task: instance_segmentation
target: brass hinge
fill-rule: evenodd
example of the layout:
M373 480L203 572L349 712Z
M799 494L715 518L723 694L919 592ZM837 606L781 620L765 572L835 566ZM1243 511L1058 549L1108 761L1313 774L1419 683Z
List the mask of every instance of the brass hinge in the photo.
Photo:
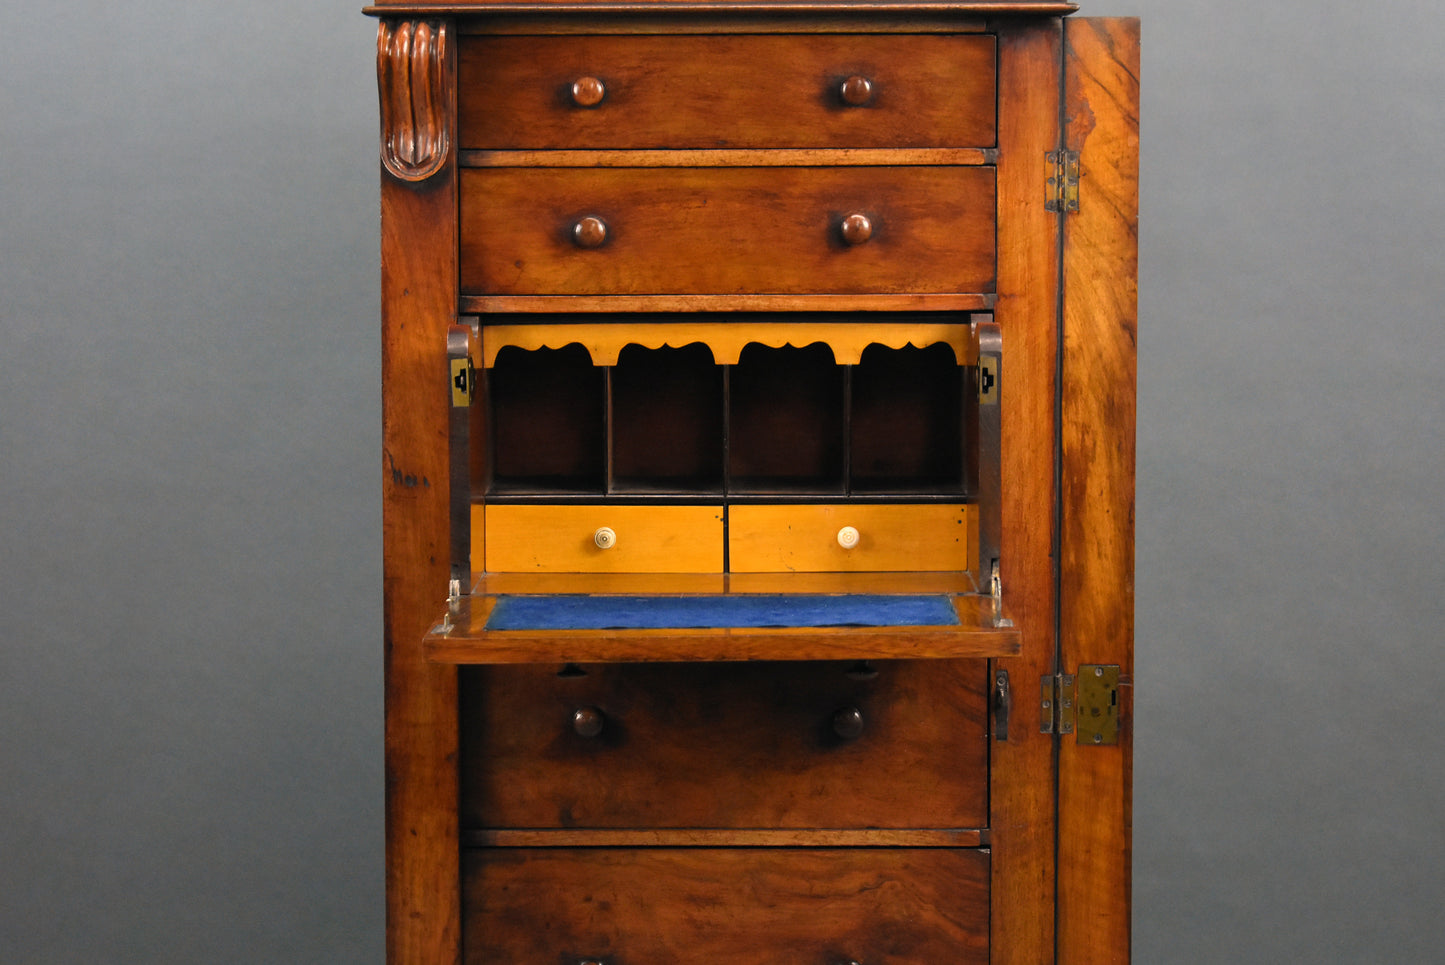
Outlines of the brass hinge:
M1041 733L1075 734L1077 743L1096 745L1117 745L1119 740L1119 719L1118 696L1120 669L1118 665L1080 665L1077 674L1058 674L1041 678L1041 718L1040 729Z
M1063 150L1046 153L1047 169L1046 210L1056 212L1075 213L1079 212L1079 194L1080 162L1078 152Z
M1075 675L1056 674L1041 678L1041 707L1040 730L1043 733L1069 734L1074 732L1075 720L1074 706L1075 692Z

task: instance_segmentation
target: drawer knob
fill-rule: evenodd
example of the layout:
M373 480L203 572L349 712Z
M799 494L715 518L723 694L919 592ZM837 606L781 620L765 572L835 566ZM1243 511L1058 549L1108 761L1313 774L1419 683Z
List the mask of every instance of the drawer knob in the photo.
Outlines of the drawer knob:
M594 707L582 707L575 710L572 716L572 726L575 733L584 738L595 738L601 734L605 726L606 719L604 714L598 709Z
M607 240L608 230L606 223L600 218L595 216L587 216L580 219L573 225L572 234L574 242L580 247L587 248L595 248L600 246Z
M595 77L585 76L575 81L571 87L571 94L573 101L577 106L587 108L594 107L602 101L606 94L606 88L602 81Z
M605 550L609 549L615 546L617 538L615 531L609 527L604 526L598 528L595 532L593 537L595 545L600 549Z
M845 526L837 532L837 542L842 548L850 550L856 547L860 540L860 533L854 526Z
M842 82L839 89L839 95L845 104L851 106L865 106L873 97L873 83L867 78L860 75L852 75Z
M864 718L860 710L856 707L850 706L838 710L834 715L832 721L832 729L838 737L849 740L859 737L864 729Z
M844 217L840 225L841 236L846 244L853 246L860 245L868 241L872 234L872 225L870 219L863 213L853 213Z

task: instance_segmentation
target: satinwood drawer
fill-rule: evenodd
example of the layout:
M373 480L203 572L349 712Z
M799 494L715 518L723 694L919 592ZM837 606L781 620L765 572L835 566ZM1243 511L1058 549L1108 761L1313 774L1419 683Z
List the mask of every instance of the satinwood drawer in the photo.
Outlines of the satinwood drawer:
M878 965L957 965L988 962L989 855L986 851L951 849L556 849L479 849L463 853L463 930L466 965L548 965L596 961L632 965L655 963L724 962L734 965L837 965L849 961Z
M644 506L490 505L485 508L485 565L490 572L537 572L592 573L623 572L716 573L722 571L723 509L719 506Z
M463 828L975 828L987 826L986 671L979 660L857 663L829 662L477 667L462 671L461 816Z
M992 166L836 167L600 168L491 168L462 170L460 277L463 292L497 295L534 295L985 293L994 289L995 233L995 174Z
M837 504L833 505L735 505L729 511L729 570L735 572L963 571L972 569L977 526L975 507L945 503L905 505Z
M459 68L459 130L464 149L629 149L991 147L995 142L996 116L995 41L987 35L779 35L473 37L462 44Z

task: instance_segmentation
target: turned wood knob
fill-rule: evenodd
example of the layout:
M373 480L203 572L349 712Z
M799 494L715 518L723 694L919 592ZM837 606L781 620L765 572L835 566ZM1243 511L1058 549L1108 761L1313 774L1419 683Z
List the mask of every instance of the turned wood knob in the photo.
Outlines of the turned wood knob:
M598 528L595 532L593 537L595 545L600 549L606 550L615 546L617 538L615 531L609 527L604 526Z
M861 735L864 729L864 719L860 710L856 707L851 706L837 710L832 719L832 729L837 736L844 739L854 739Z
M855 246L862 244L870 239L872 234L872 225L870 219L863 213L853 213L844 217L840 225L840 233L845 243Z
M861 106L867 104L873 97L873 84L869 79L860 75L853 75L844 80L839 88L839 94L842 101L848 106Z
M857 546L860 540L860 533L854 526L844 526L837 532L837 541L840 546L846 550L851 549Z
M595 707L582 707L575 710L572 716L572 726L575 733L584 738L594 738L600 735L604 728L606 719L603 713Z
M571 87L571 95L574 103L580 107L593 107L600 103L606 95L606 88L602 81L595 77L585 76L575 81Z
M588 248L595 248L600 246L607 240L608 230L606 223L600 218L595 216L587 216L580 219L573 225L572 232L573 240L579 247Z

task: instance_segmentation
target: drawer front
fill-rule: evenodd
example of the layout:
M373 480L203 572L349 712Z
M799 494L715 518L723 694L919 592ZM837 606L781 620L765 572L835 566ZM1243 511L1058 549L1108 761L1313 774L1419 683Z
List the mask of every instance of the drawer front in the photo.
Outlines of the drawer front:
M463 43L459 66L459 136L464 149L632 149L990 147L995 143L996 77L994 38L982 35L705 35L684 37L610 36L471 38Z
M462 860L464 960L469 965L553 965L589 961L636 963L727 962L731 965L832 965L852 961L876 965L934 965L988 962L989 855L983 851L950 849L655 849L635 850L593 849L485 849L466 852Z
M858 167L682 168L472 168L461 172L461 284L464 292L492 295L815 294L992 292L994 286L995 176L993 167Z
M977 538L977 509L969 505L924 504L920 505L741 505L732 507L729 516L729 567L732 572L933 571L972 570ZM851 526L853 535L842 532Z
M722 572L723 508L702 506L581 506L489 505L484 510L485 565L488 572L552 572L579 573L640 572L713 573ZM603 529L611 530L611 539L597 537Z
M987 825L986 668L980 661L877 662L872 677L846 662L588 665L561 677L556 666L476 667L462 671L461 819L465 828L978 828Z

